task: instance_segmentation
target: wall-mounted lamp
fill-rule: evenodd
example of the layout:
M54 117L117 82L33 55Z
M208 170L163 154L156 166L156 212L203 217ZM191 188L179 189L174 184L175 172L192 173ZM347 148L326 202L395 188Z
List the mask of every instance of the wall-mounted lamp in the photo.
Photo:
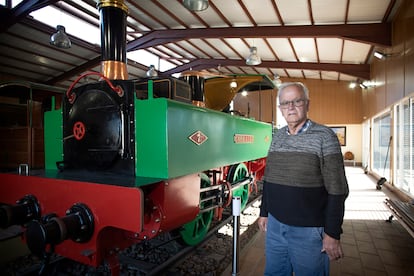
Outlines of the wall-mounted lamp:
M56 30L57 28L57 32L54 33L50 38L50 44L63 49L67 49L71 47L71 42L65 31L65 27L61 25L57 25Z
M209 1L207 0L183 0L183 5L188 9L195 12L202 11L208 8L209 6Z
M349 84L349 88L352 89L356 88L357 84L357 82L353 81Z
M369 88L362 83L359 84L359 85L361 89L366 89Z
M366 87L368 88L375 87L379 84L378 83L374 81L366 80L367 81L363 81L362 84Z
M255 46L251 47L250 48L250 55L247 57L246 62L247 65L251 65L253 66L261 64L261 59L259 55L257 53L257 47L253 47Z
M233 79L230 83L230 88L233 89L237 88L237 82L234 80Z
M374 54L375 57L381 60L384 60L389 57L391 56L388 54L387 54L377 51L375 51Z
M353 81L349 84L349 88L352 89L356 88L358 86L362 89L366 89L378 86L378 83L374 81L367 80L363 81L359 80L355 80L357 81Z
M146 76L150 78L153 78L158 76L158 74L156 70L154 65L150 65L148 71L146 72Z
M242 91L241 94L243 96L247 96L248 95L247 91Z

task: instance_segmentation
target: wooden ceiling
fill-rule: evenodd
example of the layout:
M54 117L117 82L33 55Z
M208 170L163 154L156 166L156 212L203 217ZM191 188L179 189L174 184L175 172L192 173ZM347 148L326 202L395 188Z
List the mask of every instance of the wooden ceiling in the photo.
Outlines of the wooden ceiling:
M185 8L180 0L124 0L128 8L127 27L127 54L135 53L135 57L128 60L128 70L130 79L144 77L149 65L143 57L145 52L157 56L155 62L160 74L170 75L188 70L201 70L216 74L264 74L281 77L346 81L361 81L370 79L370 66L374 50L383 51L392 46L391 22L403 0L259 0L210 0L208 9L196 13ZM88 71L100 71L101 52L100 45L80 38L80 29L65 26L72 43L71 49L59 49L49 44L50 35L55 32L55 27L36 20L33 12L52 7L57 12L72 16L91 27L90 35L99 35L99 13L93 0L71 0L65 1L27 0L14 7L10 0L0 10L0 73L3 79L14 80L19 79L67 88L81 73ZM245 62L251 46L256 46L263 63L256 66L248 66Z

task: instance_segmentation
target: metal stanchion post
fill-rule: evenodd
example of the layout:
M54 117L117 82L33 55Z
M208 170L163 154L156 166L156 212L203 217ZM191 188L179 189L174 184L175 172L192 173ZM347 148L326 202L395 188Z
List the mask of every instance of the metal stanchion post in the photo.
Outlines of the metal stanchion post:
M239 240L240 224L241 202L241 198L237 196L233 197L232 201L233 227L233 249L232 270L232 276L234 276L238 275L239 271Z
M21 175L28 176L29 174L29 165L27 164L19 164L18 170L18 174Z

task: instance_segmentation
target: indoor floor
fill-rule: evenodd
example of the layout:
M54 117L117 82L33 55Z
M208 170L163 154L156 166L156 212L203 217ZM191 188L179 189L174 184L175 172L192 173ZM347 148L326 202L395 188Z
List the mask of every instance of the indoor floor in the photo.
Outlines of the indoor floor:
M338 261L331 261L331 276L342 275L387 276L414 276L414 239L394 217L391 224L387 221L391 213L384 203L385 198L394 196L385 187L381 190L376 190L376 180L365 174L362 168L346 166L346 172L350 190L350 194L346 201L346 209L343 227L344 234L340 237L345 257ZM264 249L264 234L260 231L242 251L239 256L239 271L237 275L244 276L252 276L263 275L265 262ZM231 265L222 275L232 275Z

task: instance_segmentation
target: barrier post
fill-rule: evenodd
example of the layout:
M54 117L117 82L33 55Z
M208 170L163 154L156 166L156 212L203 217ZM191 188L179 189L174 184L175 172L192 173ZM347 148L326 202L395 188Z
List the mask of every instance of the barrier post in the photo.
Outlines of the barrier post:
M239 275L239 249L240 241L239 243L240 224L241 202L241 197L237 196L232 198L232 203L233 225L233 249L232 270L232 276L234 276Z

